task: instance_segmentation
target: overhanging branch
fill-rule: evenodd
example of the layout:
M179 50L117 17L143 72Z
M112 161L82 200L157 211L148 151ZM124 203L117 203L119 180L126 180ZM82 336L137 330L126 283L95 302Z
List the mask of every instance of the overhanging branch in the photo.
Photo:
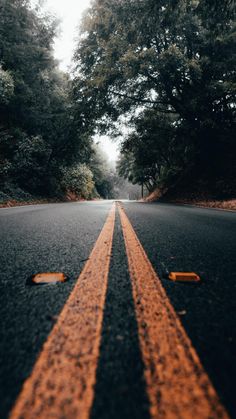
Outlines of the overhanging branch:
M122 97L126 99L130 100L134 102L137 102L141 104L146 104L159 105L163 106L165 105L170 106L170 104L166 102L139 98L134 96L130 96L126 94L120 93L112 90L109 92L113 94L116 96ZM168 109L158 109L159 112L166 113L170 113L174 114L177 113L176 111Z

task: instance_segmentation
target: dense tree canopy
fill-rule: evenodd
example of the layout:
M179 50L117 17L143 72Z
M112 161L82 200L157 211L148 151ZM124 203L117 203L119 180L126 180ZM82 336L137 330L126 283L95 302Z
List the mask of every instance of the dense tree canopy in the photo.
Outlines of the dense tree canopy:
M39 4L36 8L32 8L29 0L0 0L0 175L0 186L7 194L15 188L19 187L32 194L41 195L63 195L65 191L65 184L73 183L75 173L86 173L91 186L89 170L83 166L89 158L91 151L91 141L89 135L74 121L78 118L72 99L70 77L59 70L57 61L53 58L53 44L58 28L58 22L50 14L45 14ZM84 187L84 195L89 195ZM83 164L76 169L77 164ZM65 171L69 172L65 178ZM68 177L70 173L71 183Z
M29 178L28 190L33 192L43 187L54 145L57 140L55 129L56 121L56 113L64 112L65 102L65 90L61 80L61 76L58 72L52 53L52 44L56 29L55 21L45 17L41 17L32 9L28 1L13 0L9 1L0 0L0 61L1 67L0 74L1 80L0 119L0 134L1 172L6 175L1 177L1 184L12 179L23 187Z
M91 120L105 128L125 114L133 125L134 133L123 142L123 158L134 159L137 167L152 183L154 178L162 179L161 173L179 176L181 172L198 168L201 173L207 165L209 176L217 176L227 170L225 165L230 166L231 172L235 162L232 157L235 152L235 52L235 2L231 1L179 0L174 1L166 0L95 0L84 20L81 36L75 55L76 66L76 77L74 83L74 91L77 96L78 106L84 109L83 113L84 121ZM153 176L153 167L157 170Z

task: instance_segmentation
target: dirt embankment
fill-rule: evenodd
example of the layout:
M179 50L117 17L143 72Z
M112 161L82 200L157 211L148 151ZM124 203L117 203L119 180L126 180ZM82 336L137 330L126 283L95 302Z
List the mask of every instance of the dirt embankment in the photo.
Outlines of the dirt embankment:
M162 189L158 188L153 191L144 201L149 202L157 202L155 201L165 202L194 205L200 207L217 208L227 210L236 210L236 189L233 184L229 185L220 184L222 185L214 185L214 187L205 183L205 184L194 185L193 189L185 184L179 185L176 187L168 189Z
M43 204L54 203L58 202L62 202L63 201L55 200L40 199L38 200L26 201L8 200L10 201L0 203L0 208L8 208L18 206L32 205Z
M11 196L7 196L7 195L1 192L0 193L0 208L8 208L18 206L33 205L42 204L57 203L70 202L85 201L85 199L72 192L68 192L63 196L48 197L38 197L32 196L28 194L23 195L23 198L21 197L22 193Z

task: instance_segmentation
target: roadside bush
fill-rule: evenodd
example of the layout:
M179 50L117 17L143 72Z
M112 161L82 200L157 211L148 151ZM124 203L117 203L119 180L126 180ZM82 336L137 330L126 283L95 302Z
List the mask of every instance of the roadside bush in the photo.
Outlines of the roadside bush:
M26 192L20 188L16 185L10 184L6 183L8 184L5 184L4 188L5 189L0 191L0 205L5 204L10 201L25 202L29 202L33 200L34 198L32 195Z
M0 192L0 204L3 204L10 200L11 198L9 195L1 191Z
M89 199L93 197L94 186L93 175L90 169L84 164L78 164L71 167L62 169L62 176L61 185L66 195L71 193L74 194L79 198Z
M0 104L8 104L13 94L14 90L14 84L13 79L9 72L3 70L0 64Z
M23 190L18 186L10 183L6 183L4 186L3 192L2 190L0 193L0 202L5 202L10 200L23 201L31 201L33 198L33 196L27 192Z
M47 175L48 163L50 157L51 151L50 147L47 145L41 136L35 136L29 137L26 135L22 134L20 141L18 142L17 149L14 155L13 159L13 163L14 177L16 181L19 186L24 188L31 193L36 194L42 194L44 191L46 183L47 185L46 179Z

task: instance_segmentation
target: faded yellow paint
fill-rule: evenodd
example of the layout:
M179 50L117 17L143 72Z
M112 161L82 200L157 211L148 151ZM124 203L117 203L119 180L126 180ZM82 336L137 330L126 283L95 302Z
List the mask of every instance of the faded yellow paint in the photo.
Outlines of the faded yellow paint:
M144 366L144 373L146 381L146 388L150 403L150 414L152 419L225 419L229 417L221 404L214 388L209 378L205 372L197 355L156 274L123 209L119 205L119 210L125 243L132 286L139 335L139 339Z
M48 338L30 376L26 381L10 415L10 419L48 419L52 418L81 419L88 419L94 396L94 387L96 376L105 299L110 261L115 218L115 204L112 209L90 256L67 302L62 311L54 328Z

